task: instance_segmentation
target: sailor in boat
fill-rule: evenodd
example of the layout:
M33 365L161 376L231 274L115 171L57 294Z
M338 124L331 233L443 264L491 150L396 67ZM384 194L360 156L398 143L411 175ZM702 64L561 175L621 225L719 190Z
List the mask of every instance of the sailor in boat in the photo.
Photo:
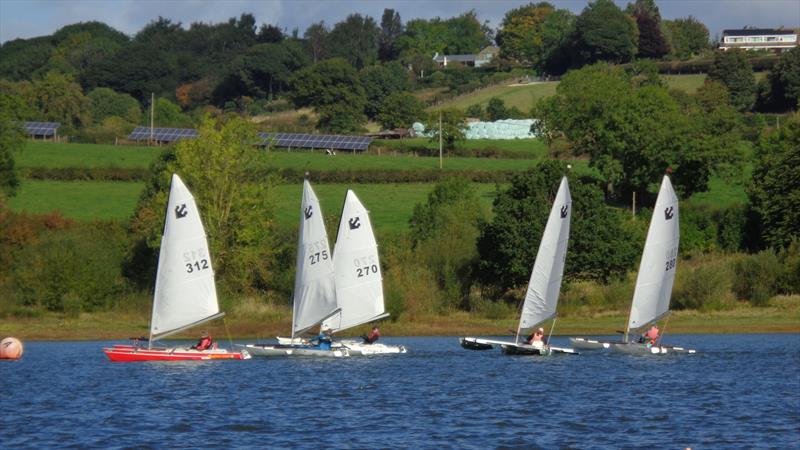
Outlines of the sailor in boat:
M639 339L639 343L643 343L651 346L655 344L658 338L660 330L654 323L648 331L641 335Z
M190 348L202 351L203 350L207 350L211 348L213 344L213 340L207 331L202 331L200 339L196 345Z
M332 341L331 337L331 333L330 329L326 328L321 330L319 335L309 341L310 344L319 349L330 350Z
M527 345L531 345L535 347L543 347L545 343L544 340L544 329L540 327L533 333L529 336L526 342Z
M373 327L369 334L363 335L361 336L364 344L372 344L377 341L380 337L380 333L379 328L378 326L373 326Z

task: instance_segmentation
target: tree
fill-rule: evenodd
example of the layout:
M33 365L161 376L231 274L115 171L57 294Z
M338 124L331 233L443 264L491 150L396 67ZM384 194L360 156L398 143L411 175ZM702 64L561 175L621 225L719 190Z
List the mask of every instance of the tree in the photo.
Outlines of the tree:
M329 31L323 20L310 26L309 26L304 33L304 37L309 49L313 63L316 63L324 59L327 59L329 55L329 46L328 41Z
M25 137L20 127L14 123L13 118L5 107L8 103L3 100L5 94L0 93L0 110L0 197L4 195L9 197L14 196L19 185L19 180L15 165L15 155L23 150L25 143Z
M646 58L660 58L670 52L670 46L662 30L660 13L654 0L636 0L635 4L629 6L636 21L639 33L638 48L638 56Z
M429 194L426 203L416 203L409 223L416 260L425 265L432 271L445 297L445 305L453 307L465 306L473 278L473 268L478 255L475 244L480 232L480 226L485 218L476 191L468 179L457 177L449 177L437 183Z
M372 18L368 16L364 17L359 14L351 14L343 21L336 24L328 37L330 48L332 56L344 58L356 69L361 69L376 62L378 54L378 39L380 35L380 29Z
M529 62L535 65L541 64L539 58L542 53L543 39L541 35L541 29L546 18L556 10L550 3L542 2L540 3L533 3L509 10L505 15L497 34L497 42L504 57L516 60Z
M682 59L688 59L701 53L709 48L709 32L705 25L690 15L690 17L665 21L664 24L669 34L672 50L672 54L676 57Z
M412 94L405 92L397 92L392 94L382 103L382 107L377 116L378 121L384 129L391 129L402 128L407 129L411 127L414 122L424 118L424 105Z
M34 82L32 93L32 103L40 113L43 120L58 122L68 129L76 129L91 122L91 118L88 112L90 100L83 93L81 88L72 77L55 72L49 72L40 80Z
M340 58L333 58L313 65L297 72L290 81L292 88L288 96L294 104L299 107L312 106L320 117L318 127L330 131L356 131L364 120L364 110L366 103L366 96L357 73L348 62Z
M220 104L226 99L244 96L259 98L271 98L276 94L283 93L288 87L289 81L293 73L309 65L310 61L305 53L296 41L286 40L280 43L268 43L254 45L233 61L232 70L223 84L218 87L217 97Z
M408 90L410 84L406 70L398 62L377 66L371 66L363 69L360 74L359 78L366 94L367 102L365 110L368 118L374 119L383 108L383 102L392 94Z
M558 9L546 16L541 26L540 34L542 39L541 54L536 58L539 62L536 68L542 73L560 74L565 73L571 64L573 52L576 16L566 9Z
M443 20L438 17L430 20L420 19L415 19L406 23L405 30L397 40L397 46L404 61L410 61L417 55L421 55L429 62L434 53L445 54L475 54L490 43L487 26L479 22L475 11L470 11L459 16Z
M29 39L17 39L5 42L0 48L0 78L13 81L25 80L37 75L41 74L42 69L47 63L51 56L54 47L49 36L45 36Z
M619 63L631 60L636 53L638 43L636 26L632 19L617 7L612 0L597 0L588 5L578 17L575 24L576 40L576 50L580 59L586 63L592 63L598 61L606 61Z
M780 59L775 65L769 73L768 77L770 85L770 96L779 108L789 109L792 108L797 109L800 98L800 47L795 47L789 51L782 54Z
M154 109L154 122L156 126L163 127L192 127L193 125L192 119L181 111L180 107L174 103L164 98L156 98Z
M751 109L755 102L756 98L756 84L752 68L744 52L740 50L717 51L708 72L708 79L714 81L718 81L725 85L730 94L731 104L740 111L747 111Z
M769 247L786 248L792 240L800 238L800 178L797 171L800 166L800 114L795 113L782 127L762 136L757 145L752 183L748 189L748 193L752 207L758 217L762 239Z
M461 140L465 139L464 131L465 125L465 117L462 111L454 108L450 108L430 113L425 124L425 129L431 133L430 142L438 142L440 133L441 135L445 149L451 150L455 148L455 142ZM439 126L441 117L441 128Z
M480 260L478 274L484 283L506 289L512 288L528 281L548 216L557 192L561 177L566 173L564 163L551 160L539 164L534 168L512 177L510 186L498 194L494 202L494 215L492 221L483 226L478 241ZM624 274L633 267L638 253L637 244L630 233L622 226L620 217L604 204L602 191L589 181L569 174L573 205L572 222L564 277L571 279L586 279L604 281Z
M278 43L284 40L285 35L282 29L275 25L267 24L262 24L259 29L256 40L260 43Z
M558 86L556 95L540 101L532 115L540 119L537 125L545 138L551 143L558 139L567 139L575 153L589 155L591 166L598 168L612 197L625 198L634 190L643 195L656 185L667 168L674 169L673 181L681 196L687 197L694 192L706 190L709 177L721 163L736 165L739 156L735 148L720 147L722 143L732 141L728 135L730 121L720 118L718 131L725 136L713 137L703 126L709 123L705 116L715 116L696 109L690 99L685 107L671 96L665 87L648 83L640 85L621 69L599 64L568 73Z
M502 99L494 97L489 100L486 110L490 121L495 121L508 118L508 112Z
M109 117L114 116L122 118L131 123L140 124L142 115L141 109L139 104L132 96L125 94L119 94L108 88L96 88L88 94L90 105L90 110L93 121L98 123Z
M251 181L251 171L253 167L264 164L265 153L251 145L258 140L253 124L235 115L224 119L205 118L198 129L199 138L180 141L172 152L165 153L154 169L153 178L149 181L131 225L133 233L138 237L131 258L146 248L150 257L137 257L153 264L163 226L163 212L166 204L171 174L178 173L192 191L202 215L218 280L232 292L245 292L265 289L273 275L273 236L272 183L269 178Z
M398 57L399 52L396 46L396 41L403 31L403 25L399 13L393 9L386 8L383 13L381 23L381 31L379 39L378 57L380 61L390 61L394 60Z

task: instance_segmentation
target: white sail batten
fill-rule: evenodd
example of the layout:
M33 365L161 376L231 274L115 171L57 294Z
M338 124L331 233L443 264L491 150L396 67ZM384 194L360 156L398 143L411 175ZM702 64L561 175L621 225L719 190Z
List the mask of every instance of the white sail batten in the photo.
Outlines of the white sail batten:
M668 176L664 176L653 212L640 265L629 318L627 326L628 330L637 329L657 320L668 312L672 288L675 277L679 243L679 215L678 200Z
M217 317L219 310L212 266L207 240L197 206L193 197L178 175L173 174L167 208L163 235L161 241L150 332L152 337L162 337Z
M335 275L336 297L338 305L341 309L340 313L324 321L323 328L340 331L374 320L385 314L384 300L380 265L377 245L367 210L352 191L348 189L339 226L333 261Z
M337 308L333 262L319 201L309 182L305 179L301 206L294 292L293 321L292 336L311 328L333 314Z
M519 329L529 329L555 316L562 279L569 236L572 207L572 201L569 189L567 178L563 177L549 215L542 237L535 262L532 271L520 319Z

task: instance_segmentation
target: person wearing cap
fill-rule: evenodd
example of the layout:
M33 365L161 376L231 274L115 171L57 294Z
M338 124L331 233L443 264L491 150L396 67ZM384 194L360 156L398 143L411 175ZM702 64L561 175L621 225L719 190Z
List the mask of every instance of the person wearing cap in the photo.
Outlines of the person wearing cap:
M544 343L544 329L540 327L535 332L531 334L526 342L527 345L542 346Z
M371 344L375 342L379 339L380 335L380 332L378 326L373 326L371 331L369 334L361 336L364 342L362 343L367 344Z
M191 348L198 350L206 350L211 348L213 342L208 332L207 331L203 331L200 338L199 342Z

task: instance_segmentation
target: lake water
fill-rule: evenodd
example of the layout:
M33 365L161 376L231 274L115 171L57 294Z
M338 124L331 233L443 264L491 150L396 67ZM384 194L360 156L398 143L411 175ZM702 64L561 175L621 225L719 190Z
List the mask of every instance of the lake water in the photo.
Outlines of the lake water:
M0 448L100 447L105 448L534 448L800 448L800 334L777 335L669 335L664 342L698 349L701 354L646 357L600 353L546 357L504 356L497 351L461 350L455 337L382 338L383 342L407 344L409 354L342 359L262 359L185 363L109 363L101 351L104 342L28 342L22 361L0 361ZM565 345L565 338L554 338L554 343Z

